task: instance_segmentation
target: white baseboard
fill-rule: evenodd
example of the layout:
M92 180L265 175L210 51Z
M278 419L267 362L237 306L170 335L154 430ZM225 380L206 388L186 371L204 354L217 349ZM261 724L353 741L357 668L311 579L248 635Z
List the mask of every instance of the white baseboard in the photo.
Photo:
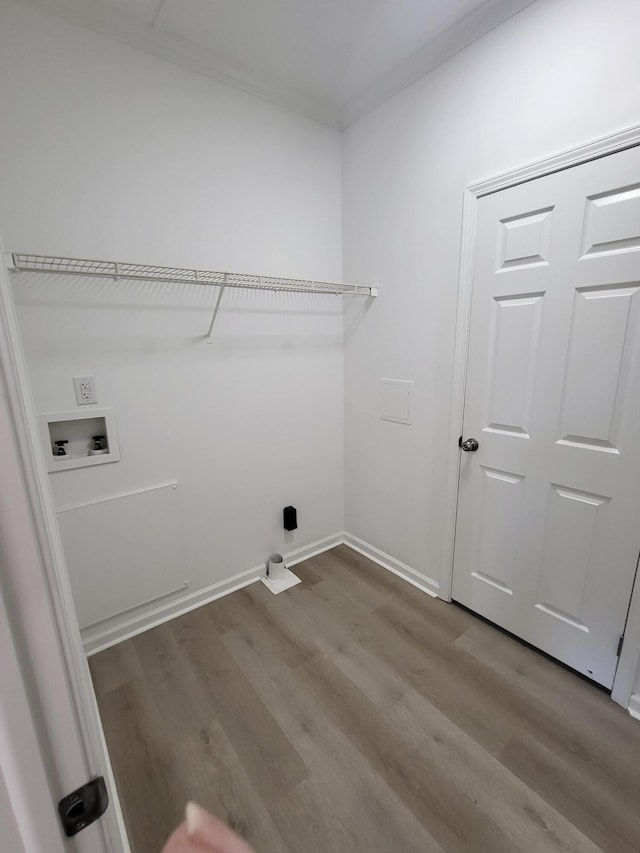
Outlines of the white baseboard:
M419 572L397 559L351 534L343 533L343 543L354 550L426 593L433 597L438 597L439 591L439 586L438 582Z
M95 654L134 636L251 584L265 575L266 564L262 563L250 569L191 593L187 593L162 604L148 605L133 609L124 614L106 619L82 629L81 635L85 653L89 656ZM343 543L343 534L335 534L285 554L284 561L290 567Z
M295 550L283 555L286 566L290 568L304 561L344 543L344 533L338 533L309 544L309 545Z
M200 590L179 597L169 602L154 607L141 609L136 613L129 612L125 615L109 618L80 630L86 655L92 655L125 640L246 586L258 580L265 573L264 563L257 566Z
M628 710L632 717L640 721L640 693L634 693L630 698L629 703Z
M168 602L136 608L124 614L104 620L81 630L83 645L88 657L134 636L251 584L265 575L266 565L262 563L245 571L200 590L180 596ZM346 545L434 598L438 596L438 583L391 556L351 534L338 533L284 554L284 562L288 568L342 544Z

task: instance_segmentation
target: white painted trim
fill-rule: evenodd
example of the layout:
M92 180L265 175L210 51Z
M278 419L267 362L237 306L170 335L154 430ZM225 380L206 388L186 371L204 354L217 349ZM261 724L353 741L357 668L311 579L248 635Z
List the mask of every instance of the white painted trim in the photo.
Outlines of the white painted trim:
M628 707L630 702L632 693L636 687L636 679L640 674L640 570L637 570L624 633L624 639L611 693L613 700L624 707Z
M156 29L123 10L106 3L89 3L84 0L18 0L26 5L34 7L60 18L75 26L79 26L223 84L229 85L242 91L331 126L339 126L338 116L335 110L326 105L304 95L298 95L279 87L267 85L262 81L237 69L206 48L177 35Z
M439 586L438 582L419 572L406 564L355 536L345 533L342 543L354 550L432 597L438 597Z
M67 512L80 509L91 506L112 501L131 496L135 496L170 487L179 487L178 481L174 480L130 491L107 496L67 506L57 509L57 515Z
M237 65L226 62L210 50L196 43L147 24L121 9L103 2L89 3L85 0L21 0L25 4L45 10L75 25L81 26L202 75L226 84L341 130L380 105L490 31L531 4L534 0L488 0L453 24L437 37L393 68L381 74L372 84L344 103L331 103L319 98L295 92L291 89L268 84L256 77L242 72Z
M456 324L454 367L448 431L449 445L447 452L447 483L445 497L445 516L443 528L443 563L441 569L441 598L450 600L452 586L460 451L457 445L457 437L462 434L466 369L468 357L469 332L478 201L482 197L640 144L640 125L635 125L525 166L470 185L464 190L457 317ZM638 583L631 601L624 642L612 692L612 699L624 707L628 706L634 684L634 678L640 662L640 591Z
M109 618L81 630L86 655L90 656L243 588L263 578L266 570L266 564L262 563L249 569L197 591L182 596L169 602L151 607L138 607L136 612ZM388 554L356 537L346 533L338 533L284 554L284 561L289 568L340 545L344 544L433 597L438 596L438 583Z
M310 544L286 553L283 555L285 564L289 568L344 543L344 533L338 533L333 535L311 543Z
M116 782L103 728L96 695L94 690L93 695L94 710L100 721L100 738L106 759L104 776L106 780L109 791L117 791ZM111 800L111 805L114 810L115 818L117 825L119 829L124 849L122 853L132 853L129 842L125 823L119 796L117 796Z
M25 853L63 853L66 847L55 813L51 788L47 780L43 755L39 747L38 728L33 715L19 653L11 627L9 602L5 600L4 589L0 588L0 682L2 686L0 693L0 784L6 794L5 809L12 813L16 831ZM6 844L10 828L0 824L0 831Z
M81 634L86 654L90 656L227 595L254 583L265 575L266 564L262 563L251 568L201 589L154 607L142 605L121 615L107 618L82 629ZM290 567L343 543L342 534L337 534L311 543L284 555L284 562Z
M483 36L531 4L532 0L487 0L395 67L380 77L375 82L345 104L341 113L340 129L344 129L406 88Z
M32 590L44 586L51 605L51 612L39 614L39 618L55 620L58 641L50 653L64 662L68 696L78 726L70 726L62 744L77 753L86 767L88 778L104 773L109 760L103 745L101 720L95 710L94 692L82 645L59 531L40 443L40 438L32 401L27 371L8 274L2 260L0 264L0 363L6 387L6 401L13 423L25 488L27 493L32 530L25 531L25 535L36 535L40 557L39 565L32 566ZM97 823L92 845L94 853L128 853L128 843L117 817L117 808L110 808ZM46 724L46 708L39 708L37 716ZM112 803L117 800L117 790L112 787L109 792ZM78 850L85 850L85 843L79 835ZM53 756L62 745L50 744ZM50 737L50 731L38 732L42 738ZM22 624L22 632L29 632L30 624Z
M631 716L640 721L640 693L635 693L631 695L629 702L628 709Z
M478 198L556 172L632 147L640 144L640 124L639 124L575 147L555 155L534 162L518 169L509 171L468 186L469 191Z
M107 618L82 629L81 634L86 655L90 656L218 599L245 587L260 579L265 570L264 563L199 590L158 606L152 607L142 605L134 615L129 609L126 614Z

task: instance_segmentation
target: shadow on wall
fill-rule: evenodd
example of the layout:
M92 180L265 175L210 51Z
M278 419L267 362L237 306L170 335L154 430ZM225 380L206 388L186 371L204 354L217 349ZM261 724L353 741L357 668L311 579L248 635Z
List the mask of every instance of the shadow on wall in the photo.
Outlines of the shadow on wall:
M370 297L366 298L351 296L344 296L344 316L343 337L345 342L349 340L356 328L363 320L366 315L380 296L375 299Z
M24 272L10 274L16 302L37 302L42 305L64 305L82 307L100 305L101 309L118 309L123 306L142 307L154 310L191 311L212 310L218 293L218 286L186 284L171 282L148 282ZM256 311L281 314L297 313L330 314L342 313L340 299L338 295L228 288L224 295L223 308L245 311Z
M26 347L34 357L46 357L52 346L58 354L72 356L88 346L93 354L119 354L123 357L154 352L175 352L202 348L202 360L214 353L240 355L258 351L283 352L342 348L342 299L335 295L229 289L225 291L212 343L205 342L218 291L218 287L160 282L156 283L28 273L12 274L14 298L21 313L36 312L41 316L36 329L23 323Z

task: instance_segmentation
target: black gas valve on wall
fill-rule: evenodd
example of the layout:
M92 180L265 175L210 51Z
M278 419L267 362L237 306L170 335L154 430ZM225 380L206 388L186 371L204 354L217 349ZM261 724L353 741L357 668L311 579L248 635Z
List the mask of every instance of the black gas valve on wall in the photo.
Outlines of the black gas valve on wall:
M297 529L297 511L295 507L291 506L288 506L283 509L283 526L285 530L290 531Z

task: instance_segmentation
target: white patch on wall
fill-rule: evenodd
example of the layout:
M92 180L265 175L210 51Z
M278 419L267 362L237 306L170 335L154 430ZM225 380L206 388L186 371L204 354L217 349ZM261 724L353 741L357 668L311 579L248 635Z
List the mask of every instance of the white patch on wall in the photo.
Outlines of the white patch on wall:
M405 424L411 424L411 398L414 381L389 379L381 379L380 408L380 419Z
M187 586L180 527L177 482L168 484L60 510L58 518L79 624L83 628L173 594L183 592Z

